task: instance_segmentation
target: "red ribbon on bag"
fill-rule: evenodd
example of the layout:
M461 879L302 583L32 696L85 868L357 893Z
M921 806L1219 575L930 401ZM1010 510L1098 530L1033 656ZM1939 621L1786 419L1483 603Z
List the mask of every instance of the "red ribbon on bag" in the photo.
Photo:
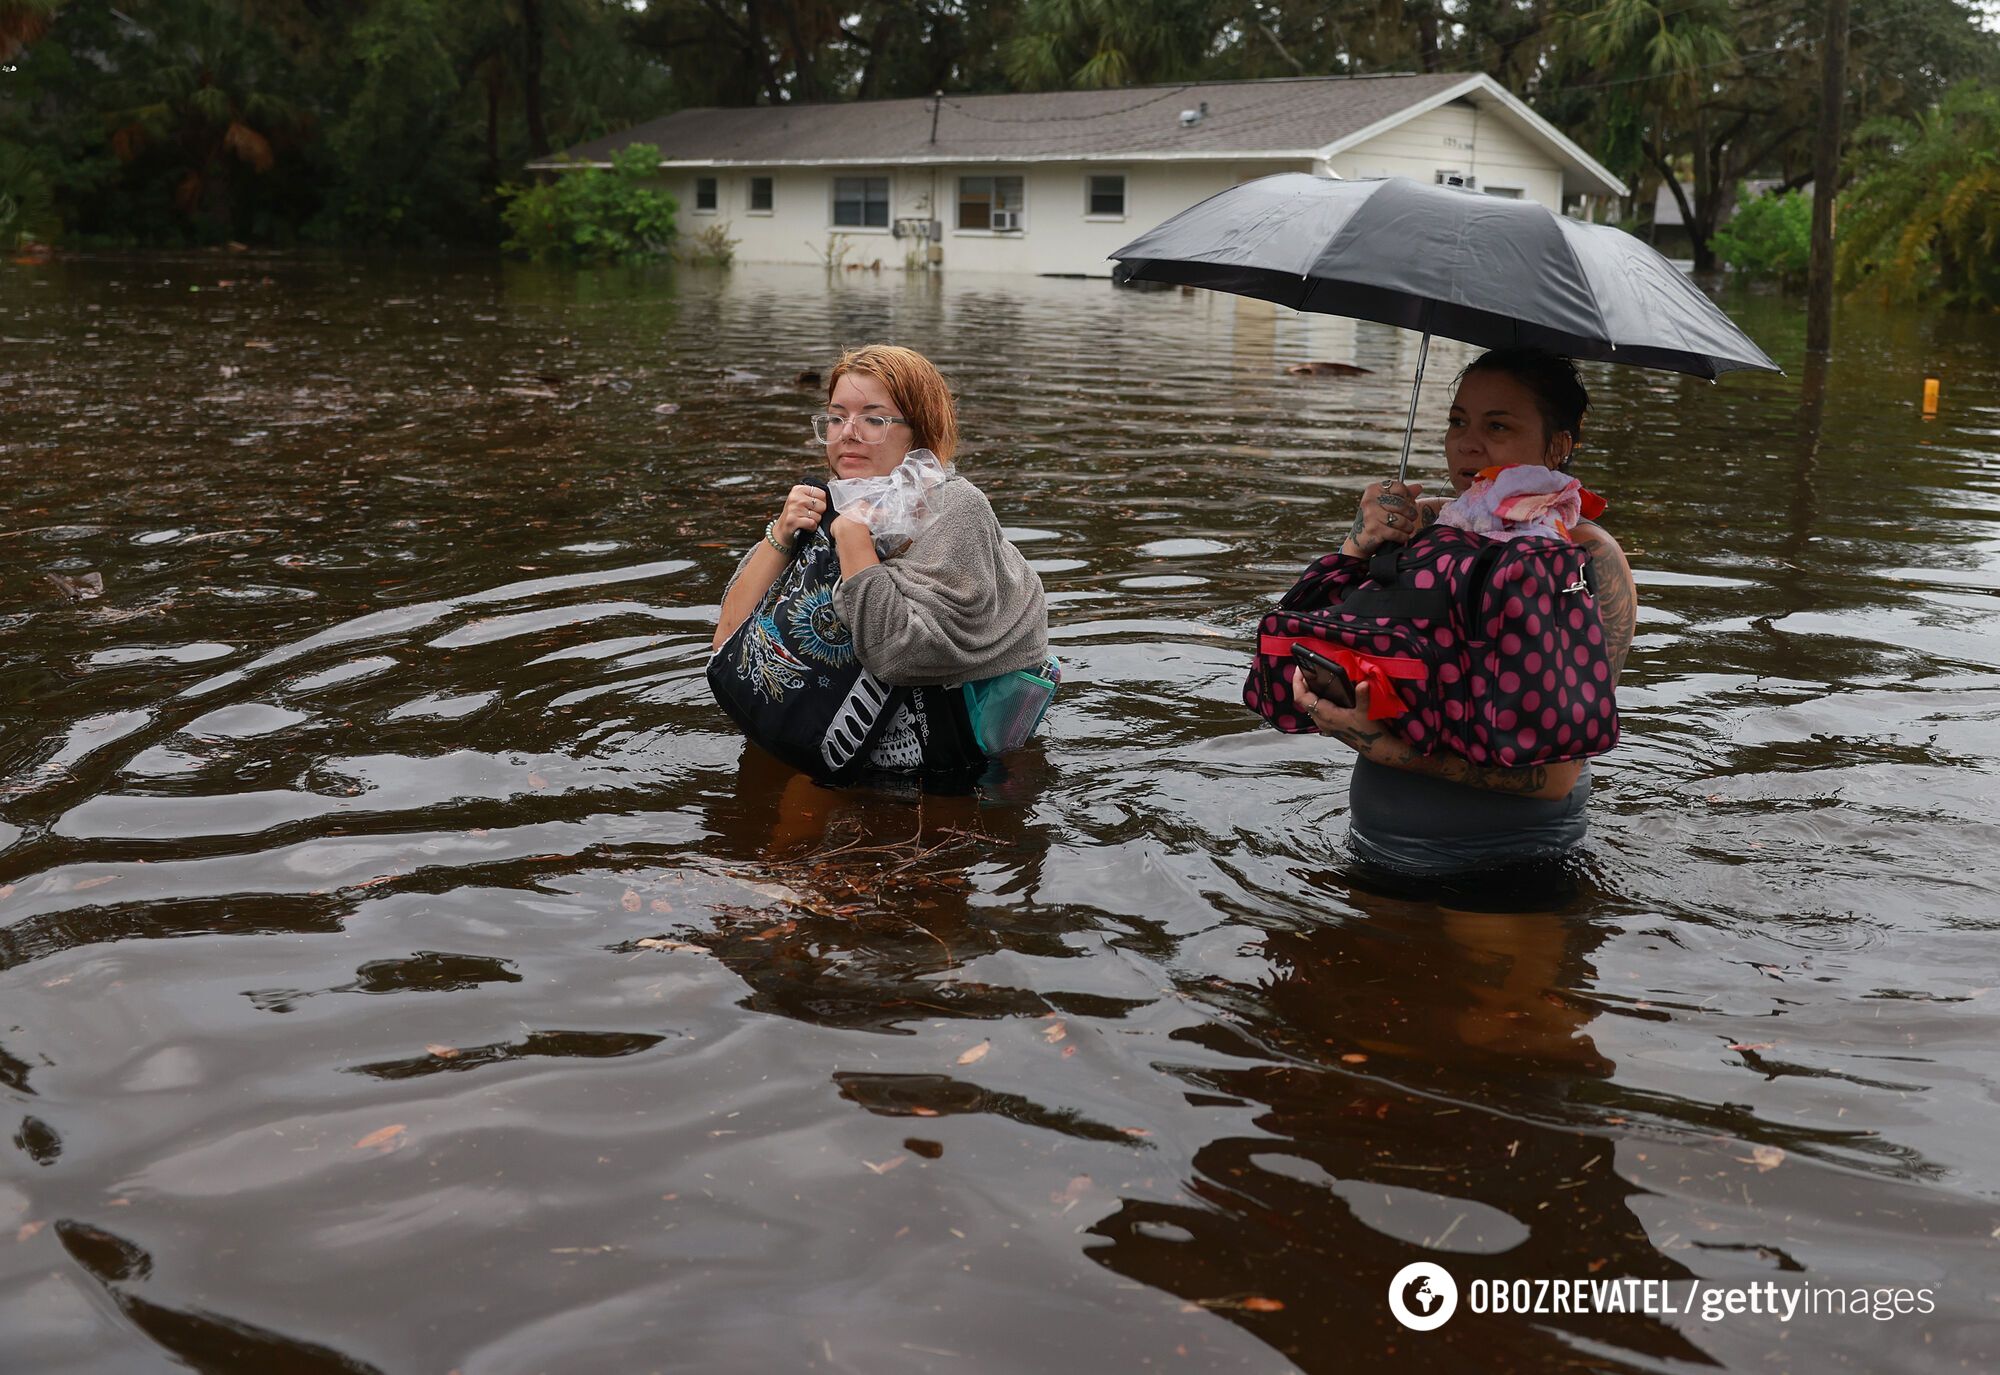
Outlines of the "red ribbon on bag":
M1333 662L1355 683L1367 683L1370 689L1369 720L1391 719L1407 713L1411 709L1395 690L1392 679L1421 682L1428 679L1428 667L1420 660L1400 657L1366 655L1344 646L1313 637L1262 635L1259 646L1261 654L1289 661L1294 646L1303 645Z

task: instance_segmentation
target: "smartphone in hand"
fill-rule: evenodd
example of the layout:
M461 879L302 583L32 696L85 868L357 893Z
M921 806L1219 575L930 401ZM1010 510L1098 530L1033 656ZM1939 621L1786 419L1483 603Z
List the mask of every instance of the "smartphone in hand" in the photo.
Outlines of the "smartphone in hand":
M1307 684L1316 695L1343 708L1352 708L1355 704L1351 680L1338 664L1302 644L1292 646L1292 656L1305 672Z

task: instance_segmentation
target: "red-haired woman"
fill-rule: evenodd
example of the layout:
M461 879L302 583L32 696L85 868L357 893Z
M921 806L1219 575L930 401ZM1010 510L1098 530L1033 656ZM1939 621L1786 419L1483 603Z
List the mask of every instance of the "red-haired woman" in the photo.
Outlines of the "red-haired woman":
M1041 668L1048 658L1046 605L1041 580L1003 533L989 502L974 484L955 473L925 498L933 519L913 542L886 561L879 557L871 529L853 518L834 518L828 528L841 572L830 603L862 667L884 684L914 687L958 685ZM904 347L873 345L845 352L830 373L826 406L812 421L833 479L887 477L914 451L927 449L947 466L954 459L958 435L953 399L946 381L927 358ZM828 514L828 492L817 485L794 485L724 593L713 643L718 651L753 614L792 559L794 542L817 528ZM870 753L873 766L902 771L921 770L929 723L909 719L894 721ZM906 719L922 715L924 698L918 696L901 709Z

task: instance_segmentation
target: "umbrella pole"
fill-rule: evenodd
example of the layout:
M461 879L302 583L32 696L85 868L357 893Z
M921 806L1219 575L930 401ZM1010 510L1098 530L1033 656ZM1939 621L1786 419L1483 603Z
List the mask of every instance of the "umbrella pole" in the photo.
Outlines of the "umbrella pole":
M1397 476L1399 485L1405 480L1411 449L1422 381L1424 373L1431 334L1427 329L1422 335L1405 434Z

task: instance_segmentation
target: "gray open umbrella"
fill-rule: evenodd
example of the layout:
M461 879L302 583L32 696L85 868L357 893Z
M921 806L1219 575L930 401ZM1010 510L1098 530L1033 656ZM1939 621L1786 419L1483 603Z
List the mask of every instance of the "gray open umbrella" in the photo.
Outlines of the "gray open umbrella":
M1610 361L1713 378L1738 369L1780 370L1680 270L1650 247L1623 231L1570 219L1537 204L1396 177L1346 181L1290 172L1232 187L1178 214L1116 251L1117 279L1176 283L1261 298L1297 309L1375 321L1422 332L1415 387L1419 388L1432 334L1484 347L1533 346L1584 360ZM1406 468L1418 399L1414 388L1399 477Z

